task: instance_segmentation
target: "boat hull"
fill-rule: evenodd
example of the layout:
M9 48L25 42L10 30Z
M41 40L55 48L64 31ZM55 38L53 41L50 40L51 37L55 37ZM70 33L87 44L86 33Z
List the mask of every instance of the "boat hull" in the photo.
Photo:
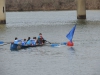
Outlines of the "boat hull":
M17 51L21 49L25 49L31 47L35 47L42 46L44 45L40 45L30 46L24 46L17 44L15 44L11 43L10 48L11 51Z

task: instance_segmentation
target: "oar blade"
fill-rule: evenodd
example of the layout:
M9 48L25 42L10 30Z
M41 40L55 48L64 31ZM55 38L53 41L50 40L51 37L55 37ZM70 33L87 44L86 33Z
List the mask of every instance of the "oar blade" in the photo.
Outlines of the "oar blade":
M51 44L51 47L59 47L67 45L66 44L66 42L62 42L64 43L56 44Z
M60 44L62 45L66 45L68 43L64 42L62 43Z
M51 47L55 47L59 46L59 44L51 44Z
M0 44L3 44L5 42L1 41L0 40Z

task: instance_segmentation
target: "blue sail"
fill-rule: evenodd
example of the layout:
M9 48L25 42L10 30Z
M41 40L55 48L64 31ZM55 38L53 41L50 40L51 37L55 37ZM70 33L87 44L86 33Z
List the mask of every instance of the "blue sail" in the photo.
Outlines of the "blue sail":
M75 29L76 29L76 25L75 25L66 36L72 43L72 41L73 37Z

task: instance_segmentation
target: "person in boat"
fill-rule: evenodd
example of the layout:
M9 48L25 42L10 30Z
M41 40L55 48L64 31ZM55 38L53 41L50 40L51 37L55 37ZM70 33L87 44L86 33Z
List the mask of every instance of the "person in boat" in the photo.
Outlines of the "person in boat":
M30 39L32 38L28 37L26 44L27 45L31 45L32 44Z
M20 44L21 42L21 40L18 40L17 36L16 38L15 36L14 44Z
M27 42L25 38L22 42L22 46L26 46L26 42Z
M37 41L37 38L35 37L33 37L32 41L31 39L32 45L33 46L35 46Z
M42 33L39 33L38 39L37 42L39 45L43 45L45 42L44 37L43 39Z

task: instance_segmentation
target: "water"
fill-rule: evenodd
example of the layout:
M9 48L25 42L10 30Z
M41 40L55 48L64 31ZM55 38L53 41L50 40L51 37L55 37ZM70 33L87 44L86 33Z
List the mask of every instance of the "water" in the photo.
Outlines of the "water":
M100 43L99 45L100 37L100 12L99 10L90 10L92 11L87 11L87 19L85 20L77 20L76 16L76 11L44 11L24 12L7 12L6 15L7 24L5 25L0 25L0 40L6 42L12 42L16 36L21 39L26 38L29 36L32 38L34 36L39 36L37 35L41 32L45 38L47 40L53 43L54 42L60 43L65 42L69 41L68 40L66 37L66 35L75 24L77 24L77 25L74 37L73 39L74 45L73 47L64 46L56 48L53 48L49 46L46 46L34 48L29 48L25 50L23 50L11 52L9 48L10 47L9 43L8 45L0 46L0 75L100 75L100 66L99 68L100 62L100 48L99 50Z

